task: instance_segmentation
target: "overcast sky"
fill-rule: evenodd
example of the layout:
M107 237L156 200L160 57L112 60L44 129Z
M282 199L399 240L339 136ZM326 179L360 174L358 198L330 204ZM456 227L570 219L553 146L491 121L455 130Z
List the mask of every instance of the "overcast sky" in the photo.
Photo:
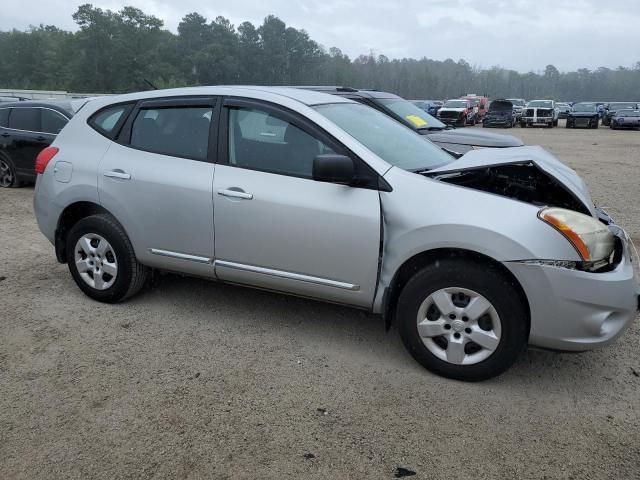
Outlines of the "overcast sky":
M372 51L393 58L409 57L457 60L463 58L471 64L486 67L497 65L522 71L540 71L550 62L562 71L584 68L631 66L640 60L640 0L94 0L92 5L106 9L118 10L125 5L135 6L164 20L166 27L175 32L180 20L185 14L196 11L211 20L219 15L227 17L236 25L247 19L258 26L267 14L274 14L291 26L307 30L312 38L326 47L336 46L352 57ZM70 30L77 28L70 16L83 1L63 0L0 0L0 30L25 29L31 24L51 24Z

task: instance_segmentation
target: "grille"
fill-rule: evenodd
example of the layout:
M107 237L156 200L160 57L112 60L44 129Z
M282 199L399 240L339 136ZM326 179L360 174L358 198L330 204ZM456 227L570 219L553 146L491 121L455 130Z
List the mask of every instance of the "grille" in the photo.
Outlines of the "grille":
M526 109L525 112L525 116L529 117L533 117L534 113L534 110L532 109Z
M450 118L448 119L454 118L458 118L458 112L452 111L440 111L439 114L440 114L440 118Z
M538 117L551 117L552 115L552 110L544 110L538 109L537 114Z

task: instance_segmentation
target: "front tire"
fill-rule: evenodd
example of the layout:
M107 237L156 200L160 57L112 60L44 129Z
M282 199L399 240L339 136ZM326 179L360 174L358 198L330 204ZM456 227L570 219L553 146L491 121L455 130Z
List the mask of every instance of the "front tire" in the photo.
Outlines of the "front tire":
M99 214L84 218L76 223L71 229L67 237L66 250L68 267L77 285L86 295L95 300L106 303L117 303L135 294L145 285L148 275L149 269L138 262L131 244L121 225L109 214Z
M493 265L471 260L455 259L445 259L426 266L412 277L404 287L398 300L396 316L403 343L413 357L428 370L444 377L469 381L480 381L500 375L512 365L526 346L528 335L528 323L527 310L513 282Z

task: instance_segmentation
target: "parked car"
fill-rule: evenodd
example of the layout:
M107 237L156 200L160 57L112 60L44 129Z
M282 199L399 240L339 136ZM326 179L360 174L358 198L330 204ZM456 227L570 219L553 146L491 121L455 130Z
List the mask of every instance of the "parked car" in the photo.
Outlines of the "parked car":
M455 154L463 154L471 149L490 147L497 148L523 146L522 141L514 136L485 132L474 129L456 129L431 116L410 102L394 94L372 90L360 90L348 87L299 87L351 99L371 107L391 117L417 132L425 136L437 145Z
M566 119L569 115L570 111L571 113L572 106L567 103L558 102L556 105L559 111L559 113L558 117L562 119Z
M575 128L579 127L592 128L598 128L599 122L599 118L597 106L595 103L585 102L575 103L572 108L566 122L566 128Z
M523 112L520 122L521 127L524 128L528 126L545 126L549 128L552 128L558 125L559 111L554 100L532 100L527 105Z
M40 151L51 143L73 115L73 108L70 102L58 101L20 101L0 104L0 187L17 187L24 183L35 181L36 175L34 168L34 164L36 157Z
M516 117L516 121L519 122L522 115L522 112L526 104L526 102L524 99L512 98L505 99L513 104L514 112Z
M611 129L636 128L640 128L640 110L621 109L617 111L615 116L611 119L610 126Z
M618 110L635 110L640 108L638 103L634 102L613 102L609 103L602 118L602 126L611 126L611 120L616 114Z
M465 99L470 102L474 112L474 123L481 123L488 109L490 103L488 98L483 96L479 96L475 94L468 94L460 98Z
M411 100L411 102L415 104L419 108L423 110L433 117L436 117L439 110L442 106L444 102L440 101L432 100Z
M498 99L492 101L482 123L483 127L497 127L512 128L516 122L516 116L512 102L504 99Z
M38 224L82 292L100 302L117 303L140 291L154 268L329 301L370 311L397 323L404 344L419 363L437 374L464 380L480 380L497 375L510 367L527 344L563 350L585 350L611 343L634 321L638 304L637 281L631 261L627 234L593 204L585 184L576 173L540 147L472 150L458 160L382 113L347 99L298 88L255 87L202 87L152 91L91 100L72 119L52 144L38 155L34 206Z
M454 125L458 127L463 127L467 125L475 125L477 120L474 108L469 100L463 99L452 99L446 101L439 111L438 116L439 119L446 124L450 125Z

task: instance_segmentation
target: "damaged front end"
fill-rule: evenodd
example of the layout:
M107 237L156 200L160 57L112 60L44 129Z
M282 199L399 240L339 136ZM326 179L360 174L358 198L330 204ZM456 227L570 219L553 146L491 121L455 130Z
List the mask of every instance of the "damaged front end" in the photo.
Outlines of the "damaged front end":
M435 180L513 199L540 207L542 212L551 208L574 212L587 216L592 223L597 220L601 227L608 230L618 239L607 248L607 252L594 258L580 252L584 262L559 262L553 260L555 266L586 271L608 271L620 261L622 245L619 239L619 229L605 212L595 207L583 181L575 172L561 163L550 154L539 147L522 147L518 149L517 158L507 152L486 150L470 152L448 166L420 173ZM536 263L541 260L531 260Z
M456 171L444 172L429 171L423 174L440 181L499 195L539 206L555 206L572 210L590 215L589 209L564 186L557 180L536 166L533 161L469 168Z

